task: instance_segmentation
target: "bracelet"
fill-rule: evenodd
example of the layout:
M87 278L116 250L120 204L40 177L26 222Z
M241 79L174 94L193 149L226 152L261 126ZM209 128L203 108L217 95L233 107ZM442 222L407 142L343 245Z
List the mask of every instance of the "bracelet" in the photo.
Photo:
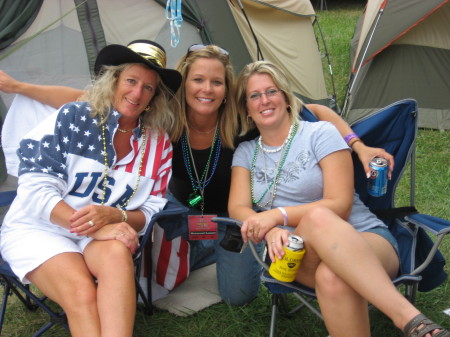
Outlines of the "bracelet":
M128 218L127 212L125 210L121 209L120 210L122 213L122 222L127 222Z
M358 138L359 140L359 138L355 133L352 133L348 134L348 135L344 137L344 140L347 144L348 145L350 146L349 143L351 139Z
M277 209L281 212L283 216L284 224L282 225L287 226L288 226L288 216L286 210L282 207L277 207Z

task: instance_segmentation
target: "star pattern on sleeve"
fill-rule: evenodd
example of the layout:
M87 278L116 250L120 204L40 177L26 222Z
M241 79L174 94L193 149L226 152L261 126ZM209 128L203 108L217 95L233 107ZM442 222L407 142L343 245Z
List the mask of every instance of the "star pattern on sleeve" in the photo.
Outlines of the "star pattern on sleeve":
M18 152L21 159L20 169L20 173L33 172L40 172L53 175L61 179L67 179L67 170L66 161L70 154L88 159L92 159L103 164L103 143L101 129L99 125L100 118L93 118L89 115L90 107L84 102L68 103L63 107L57 117L55 123L54 134L42 134L41 139L38 135L33 139L25 139L22 141ZM105 130L110 129L106 123ZM107 141L108 145L112 141L108 139Z

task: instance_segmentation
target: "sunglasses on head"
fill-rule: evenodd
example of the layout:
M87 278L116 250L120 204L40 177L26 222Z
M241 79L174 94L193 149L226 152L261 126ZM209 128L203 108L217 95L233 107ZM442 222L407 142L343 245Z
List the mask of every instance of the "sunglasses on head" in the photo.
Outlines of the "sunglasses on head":
M192 52L204 49L209 45L199 44L192 44L188 49L188 54ZM226 50L218 46L216 46L219 50L222 55L229 56L229 52Z

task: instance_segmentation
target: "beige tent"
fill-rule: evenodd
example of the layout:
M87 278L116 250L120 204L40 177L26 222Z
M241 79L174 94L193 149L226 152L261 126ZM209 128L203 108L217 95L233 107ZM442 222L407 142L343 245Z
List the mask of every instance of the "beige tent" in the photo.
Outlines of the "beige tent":
M24 33L20 29L23 25L17 25L17 35L9 46L2 45L11 35L8 28L9 35L0 33L0 68L18 79L40 83L65 84L83 88L88 82L97 51L107 44L115 43L124 44L139 38L153 39L161 43L168 53L168 65L172 67L192 43L215 43L229 50L237 73L245 64L257 59L255 35L264 58L282 66L290 75L294 91L305 100L328 104L329 99L325 85L320 53L315 37L312 24L315 19L315 12L309 0L270 0L266 1L244 0L182 0L183 21L180 30L180 43L175 47L171 46L170 21L166 19L165 0L35 0L14 0L26 4L20 13L0 13L0 18L14 17L20 18L32 3L36 3L36 15ZM8 107L12 98L1 95ZM246 14L254 33L244 18L242 8Z
M275 62L288 73L296 94L306 102L316 102L335 107L334 99L327 95L320 51L315 38L313 27L316 17L310 0L182 0L182 19L178 44L172 43L171 34L177 30L171 31L171 21L166 18L166 0L16 0L5 2L0 8L0 68L17 79L34 83L65 85L81 88L85 87L90 80L95 58L101 48L110 43L126 44L134 39L152 39L164 46L168 54L168 66L173 67L178 59L186 52L188 47L194 43L217 44L228 50L237 73L246 63L262 58ZM0 93L0 127L14 96ZM0 146L0 181L6 172Z

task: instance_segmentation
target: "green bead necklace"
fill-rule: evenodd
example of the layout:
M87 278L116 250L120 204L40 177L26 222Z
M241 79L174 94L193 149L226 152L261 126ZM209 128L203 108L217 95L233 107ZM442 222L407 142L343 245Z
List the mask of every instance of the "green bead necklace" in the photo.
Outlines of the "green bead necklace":
M277 187L279 179L281 175L282 169L292 143L298 128L298 124L297 121L294 125L293 132L288 135L288 140L281 159L278 165L277 172L275 177L266 189L258 200L256 200L254 189L254 171L257 158L260 146L256 144L251 166L250 173L250 183L252 203L261 208L263 208L272 203L276 195ZM260 205L260 203L268 192L272 187L273 185L273 190L269 199L266 203Z

